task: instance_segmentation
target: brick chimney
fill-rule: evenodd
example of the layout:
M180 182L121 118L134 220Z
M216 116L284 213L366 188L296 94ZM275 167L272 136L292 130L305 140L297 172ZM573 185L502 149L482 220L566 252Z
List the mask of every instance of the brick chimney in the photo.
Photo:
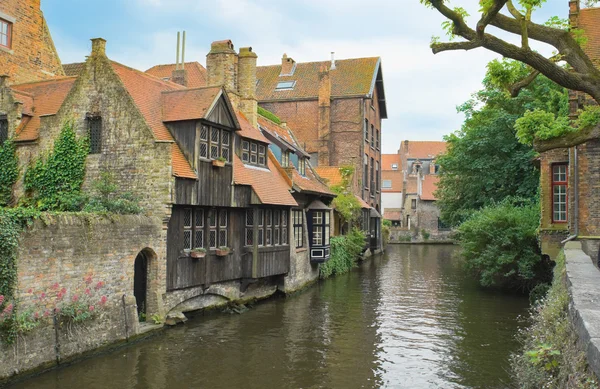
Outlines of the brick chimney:
M331 95L331 84L330 73L327 65L322 65L319 70L318 99L319 112L318 127L318 135L320 140L324 140L329 136L330 130L330 117Z
M185 49L186 33L187 32L183 31L183 40L181 46L181 64L179 59L180 47L180 32L177 33L176 68L172 72L171 81L180 85L187 87L188 81L188 77L187 72L185 69Z
M256 76L257 54L252 51L252 47L240 48L238 59L238 73L237 77L238 93L240 98L239 105L239 110L245 115L248 120L254 127L258 126L257 118L258 118L257 110L256 89Z
M580 4L580 0L570 0L569 3L569 19L570 27L573 28L577 28L579 25Z
M223 86L227 92L232 92L237 93L237 82L238 58L231 40L224 40L220 41L216 41L211 44L211 49L207 56L207 80L208 86Z
M280 76L288 76L293 75L293 74L295 70L295 62L292 58L287 56L288 55L284 53L282 59L282 66Z
M106 40L102 38L93 38L95 39L91 39L92 43L92 47L91 56L106 56Z

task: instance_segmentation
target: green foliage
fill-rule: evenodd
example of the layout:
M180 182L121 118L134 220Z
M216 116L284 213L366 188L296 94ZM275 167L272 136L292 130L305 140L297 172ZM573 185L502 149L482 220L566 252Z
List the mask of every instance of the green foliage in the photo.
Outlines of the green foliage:
M445 20L447 21L442 22L442 28L451 41L453 39L457 36L454 33L454 23L450 20ZM468 13L464 8L460 7L454 7L454 12L458 13L461 17L466 18L470 16Z
M532 145L535 138L540 139L549 139L565 135L576 130L575 128L571 127L569 118L564 116L556 117L553 113L544 111L536 108L535 110L526 112L523 117L517 119L515 123L516 135L520 142L528 145Z
M425 241L429 240L430 236L430 233L424 229L421 230L421 235Z
M521 204L518 200L506 200L501 203L485 207L473 214L471 218L464 222L458 229L458 238L466 268L476 274L482 286L495 286L513 289L530 290L537 284L541 282L548 282L550 278L549 264L543 260L538 244L537 229L539 225L539 204L524 200Z
M89 151L89 143L87 138L77 139L72 122L65 122L58 138L54 144L53 150L45 157L38 158L27 170L25 176L25 189L31 198L33 205L42 210L75 211L80 210L85 200L81 193L81 188L84 179L86 158Z
M159 325L157 324L161 324L164 322L164 318L162 315L158 314L153 314L151 317L151 319L153 323L154 324Z
M383 220L381 228L382 240L384 248L388 244L390 240L391 230L392 223L388 220Z
M118 193L118 187L113 175L109 172L102 172L99 179L94 182L93 187L96 193L87 203L83 208L84 212L101 213L132 214L140 214L143 210L139 205L138 199L132 194L128 192L122 193Z
M327 278L333 275L345 273L351 270L356 264L364 247L365 241L365 236L363 232L357 228L353 228L349 234L341 236L331 237L331 255L329 261L321 265L319 269L321 278Z
M545 298L531 309L531 325L519 333L518 338L521 344L521 351L511 356L511 368L518 387L526 389L551 388L571 388L598 389L598 382L594 374L589 368L584 350L582 349L568 312L569 297L566 285L564 253L556 259L553 282Z
M348 166L343 166L339 168L341 174L342 182L338 185L331 187L331 190L336 194L336 198L333 200L332 205L341 218L341 224L349 223L351 226L356 224L361 216L361 206L358 200L351 190L350 185L354 171L354 167Z
M271 112L259 106L258 105L257 112L258 114L268 119L277 124L281 124L281 119Z
M10 204L12 200L12 188L16 181L19 175L18 160L16 153L16 148L14 143L12 140L8 140L1 144L0 145L0 207L5 206Z
M529 295L530 304L533 306L537 304L542 301L547 294L551 286L549 283L541 283L537 285L531 290L531 291Z
M515 122L529 110L539 109L566 117L568 113L568 98L565 90L544 77L539 77L527 88L521 91L518 97L512 99L505 91L504 86L527 72L527 67L515 61L497 62L489 65L487 76L483 82L484 88L473 95L471 99L457 109L467 116L462 129L446 137L447 152L439 157L437 162L440 166L440 181L437 192L443 220L447 225L456 226L468 218L470 214L484 206L500 201L509 196L532 198L537 196L539 184L539 170L531 163L537 155L530 145L520 144L515 135Z

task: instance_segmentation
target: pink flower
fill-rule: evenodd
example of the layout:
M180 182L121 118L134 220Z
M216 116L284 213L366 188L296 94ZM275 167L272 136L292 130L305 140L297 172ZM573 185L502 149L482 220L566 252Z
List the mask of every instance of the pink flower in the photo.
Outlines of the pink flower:
M0 295L0 305L2 305L5 299L4 295Z
M106 296L102 296L100 300L100 304L103 305L107 302L107 298Z
M61 290L61 292L63 295L66 294L67 290L64 286Z
M58 282L54 284L51 286L51 289L56 290L60 288L58 287L60 287Z
M77 295L73 295L72 300L73 302L77 302L79 300L79 296Z
M104 285L105 284L101 281L100 281L96 284L95 288L96 290L101 289Z
M34 318L37 319L38 319L40 315L38 314L40 313L36 312L34 314Z
M62 292L59 292L57 295L57 299L59 300L63 300L62 299L64 295Z
M92 312L94 311L94 306L92 305L89 306L89 311Z
M5 308L3 311L3 313L7 314L7 315L11 314L14 307L12 303L9 303Z
M44 292L42 292L40 296L41 299L45 299L46 297L46 293Z
M91 291L88 287L87 289L86 287L85 294L89 296L90 294L91 296Z
M27 293L31 294L33 291L31 288L29 289L28 289Z
M48 317L50 315L50 311L48 310L46 310L43 314L44 317Z

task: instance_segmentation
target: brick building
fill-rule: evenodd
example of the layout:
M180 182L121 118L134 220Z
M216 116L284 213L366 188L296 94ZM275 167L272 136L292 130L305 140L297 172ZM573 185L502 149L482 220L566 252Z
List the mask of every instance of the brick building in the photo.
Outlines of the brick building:
M382 177L381 196L382 206L382 215L385 220L390 220L394 226L400 226L402 218L401 219L402 196L404 176L399 152L394 154L383 154L382 157L381 173Z
M541 225L540 229L542 252L554 258L562 246L561 242L569 237L581 240L584 249L588 255L597 260L598 256L600 237L600 168L600 139L595 139L568 149L554 149L540 154L541 172L540 182L541 190ZM584 50L595 64L600 65L600 8L581 9L579 0L571 0L569 16L571 27L582 29L587 40ZM570 91L569 96L571 117L576 118L579 109L596 102L583 93Z
M0 75L8 75L13 83L21 83L52 78L56 76L65 76L44 17L40 7L40 0L31 1L15 0L2 0L0 7Z

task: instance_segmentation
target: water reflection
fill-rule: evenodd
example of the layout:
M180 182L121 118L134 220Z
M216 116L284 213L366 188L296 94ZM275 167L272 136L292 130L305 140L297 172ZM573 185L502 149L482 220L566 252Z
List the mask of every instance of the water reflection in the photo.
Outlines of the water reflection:
M517 317L526 311L527 299L485 292L464 274L457 259L452 259L452 246L393 246L385 256L367 262L354 272L322 283L297 296L262 303L243 315L211 315L198 317L186 324L166 331L164 335L18 383L14 388L144 388L157 389L177 387L188 388L453 388L502 388L508 386L507 355L517 346L512 338L519 324Z

